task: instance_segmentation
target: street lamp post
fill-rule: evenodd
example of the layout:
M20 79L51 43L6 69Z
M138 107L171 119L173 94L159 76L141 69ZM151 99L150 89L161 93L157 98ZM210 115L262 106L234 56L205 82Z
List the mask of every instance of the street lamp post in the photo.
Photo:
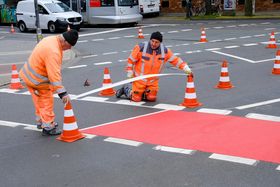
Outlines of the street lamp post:
M40 26L39 14L38 9L38 1L36 0L34 0L35 13L36 19L36 24L35 22L36 28L37 43L39 43L43 38Z

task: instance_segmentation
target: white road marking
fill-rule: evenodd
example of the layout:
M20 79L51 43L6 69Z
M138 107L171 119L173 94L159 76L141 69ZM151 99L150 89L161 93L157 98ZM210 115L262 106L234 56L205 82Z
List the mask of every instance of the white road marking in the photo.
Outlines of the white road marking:
M85 43L89 41L87 40L80 40L82 41L78 41L78 43Z
M175 56L177 56L181 55L181 53L174 53Z
M256 43L251 43L247 44L243 44L243 46L247 47L250 46L255 46L259 44Z
M264 25L271 24L270 22L269 22L262 22L264 23L259 23Z
M168 45L164 47L170 48L174 46L172 45Z
M280 164L276 169L276 170L280 171Z
M119 39L120 39L120 37L110 37L112 38L107 38L112 40Z
M0 66L3 65L3 66L15 64L17 65L18 64L23 64L27 62L25 61L21 61L23 62L19 62L5 63L1 63Z
M128 100L122 99L124 100L119 100L115 102L118 104L128 105L135 106L140 106L146 103L141 101L142 102L134 102L130 100Z
M221 48L211 48L207 49L204 50L208 51L212 51L221 50Z
M137 37L135 35L128 35L123 37L128 38Z
M209 158L214 159L226 161L237 163L244 164L248 165L255 166L257 165L259 161L252 159L239 157L226 155L221 154L217 154L216 153L212 154Z
M113 62L107 61L109 62L104 62L94 63L94 65L100 65L111 64Z
M183 29L180 31L184 32L191 31L193 29Z
M280 117L278 116L267 115L254 113L248 113L245 117L254 119L265 120L269 121L280 122Z
M12 51L10 52L0 52L0 56L17 55L26 54L29 54L33 51Z
M184 46L191 45L188 43L184 43L186 44L181 44Z
M130 140L115 138L110 137L103 140L107 142L122 144L125 145L134 146L136 147L141 145L144 143Z
M248 26L248 24L239 24L241 25L237 25L241 27Z
M225 27L212 27L215 29L223 29Z
M238 38L241 38L239 39L251 38L253 36L242 36Z
M103 102L109 99L110 98L100 97L95 97L90 96L86 97L79 100L88 101L99 102Z
M66 68L73 69L84 67L87 67L87 65L79 65L75 66L68 67Z
M16 127L22 125L22 124L14 122L4 121L0 120L0 126L5 126L12 127Z
M255 107L259 106L266 105L274 103L280 102L280 98L276 99L260 102L246 105L244 105L236 107L234 108L241 110Z
M267 35L265 34L261 34L257 35L254 35L254 37L263 37Z
M229 49L233 48L237 48L241 46L234 45L236 46L226 46L223 48Z
M246 61L251 63L255 63L256 62L245 58L244 58L229 54L218 51L211 51L211 52L219 54L230 57L241 60Z
M1 92L4 93L15 93L19 91L20 90L14 89L3 88L1 89L0 90L0 94Z
M85 134L86 138L91 139L92 139L94 138L98 136L90 134L83 133L84 136Z
M82 58L86 59L84 58L90 58L98 56L99 55L89 55L87 56L83 56Z
M238 27L235 25L229 25L231 26L226 26L229 28Z
M170 147L164 146L157 146L152 149L166 152L176 153L183 154L192 155L197 151L193 150L185 149Z
M103 41L105 39L101 38L99 39L92 39L91 41L95 42L96 41Z
M267 29L263 29L266 30L276 30L276 28L265 28Z
M272 59L268 59L256 61L255 63L265 62L268 61L272 61L276 59L274 58Z
M171 33L178 33L177 29L176 31L170 31L166 32L170 34Z
M225 38L227 39L223 39L226 41L234 40L238 38Z
M184 108L186 107L177 105L163 104L158 104L152 107L155 108L159 109L172 110L181 110L186 109Z
M231 113L233 111L229 110L216 109L202 108L196 111L198 112L207 113L214 114L227 115Z
M115 54L119 53L115 51L113 52L108 52L101 54L103 55L108 55Z
M117 61L121 62L126 62L128 60L126 59L121 59Z
M196 50L194 51L188 51L184 53L189 54L190 54L202 52L201 50Z
M212 40L208 42L219 42L223 41L219 39L217 40Z

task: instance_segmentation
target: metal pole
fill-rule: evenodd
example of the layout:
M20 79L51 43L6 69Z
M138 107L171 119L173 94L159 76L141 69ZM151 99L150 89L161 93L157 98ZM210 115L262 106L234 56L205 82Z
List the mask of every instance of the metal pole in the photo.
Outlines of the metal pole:
M42 33L40 27L39 13L38 10L38 1L36 0L34 0L34 4L35 12L36 19L35 26L36 24L36 29L37 43L39 43L43 38Z

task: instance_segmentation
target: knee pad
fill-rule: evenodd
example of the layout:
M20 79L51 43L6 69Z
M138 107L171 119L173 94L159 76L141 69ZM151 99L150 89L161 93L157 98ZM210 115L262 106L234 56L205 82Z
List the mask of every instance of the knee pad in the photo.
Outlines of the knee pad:
M157 91L156 90L152 90L147 92L146 93L146 98L147 100L152 102L156 101L157 97Z
M142 99L142 94L144 93L137 92L135 91L132 93L131 100L135 102L140 102Z

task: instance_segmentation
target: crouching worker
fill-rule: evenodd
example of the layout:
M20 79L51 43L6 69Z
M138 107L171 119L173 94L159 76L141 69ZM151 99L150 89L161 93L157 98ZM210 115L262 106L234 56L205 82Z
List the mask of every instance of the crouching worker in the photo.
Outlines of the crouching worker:
M57 93L62 100L64 104L70 101L70 98L67 93L62 83L61 68L62 67L63 51L69 49L77 43L78 37L78 32L74 30L71 30L60 35L47 37L42 40L36 45L31 54L31 55L20 71L20 77L22 78L31 94L34 106L35 107L36 123L38 129L42 129L42 135L48 136L61 134L61 130L58 129L58 125L55 121L55 115L53 110L54 104L53 93Z
M180 58L174 55L171 50L165 47L162 43L162 35L159 31L152 33L149 42L141 43L135 46L133 50L128 59L126 70L127 72L127 78L131 78L145 75L154 74L159 74L162 72L165 65L168 62L179 69L184 71L188 75L192 73L192 72L187 63ZM158 83L160 77L150 77L152 78L143 79L132 82L132 89L129 84L125 85L116 92L116 97L120 99L123 95L126 98L136 102L140 102L141 100L145 100L153 102L156 101L159 88Z

